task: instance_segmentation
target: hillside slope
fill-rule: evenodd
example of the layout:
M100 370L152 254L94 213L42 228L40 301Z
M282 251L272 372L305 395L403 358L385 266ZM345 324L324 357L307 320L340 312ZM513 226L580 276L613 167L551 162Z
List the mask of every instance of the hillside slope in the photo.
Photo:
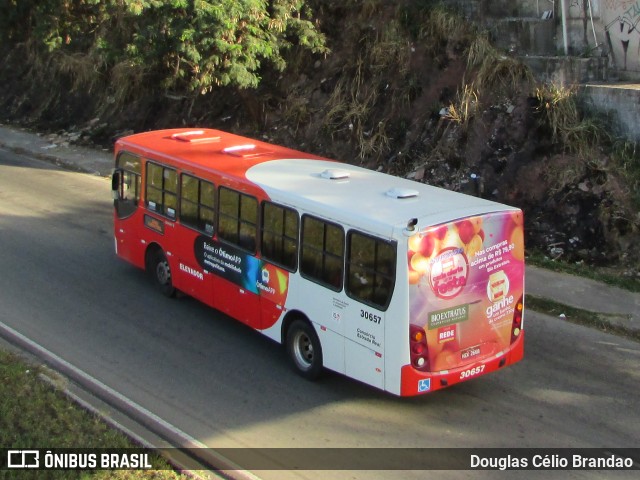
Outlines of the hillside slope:
M440 8L423 9L413 5L423 2L331 2L313 1L314 11L331 52L316 56L294 47L288 54L285 72L263 70L261 86L254 90L220 88L196 97L143 83L130 90L126 102L117 97L118 85L96 82L81 84L73 65L55 66L55 57L39 64L18 46L0 68L0 118L51 131L71 132L74 141L110 144L116 136L133 131L187 125L210 126L272 141L329 157L521 207L526 211L527 246L556 259L620 269L631 278L640 278L640 253L631 247L640 240L639 194L640 162L633 146L614 142L598 120L585 117L571 94L535 84L527 68L492 48L489 39L453 13Z

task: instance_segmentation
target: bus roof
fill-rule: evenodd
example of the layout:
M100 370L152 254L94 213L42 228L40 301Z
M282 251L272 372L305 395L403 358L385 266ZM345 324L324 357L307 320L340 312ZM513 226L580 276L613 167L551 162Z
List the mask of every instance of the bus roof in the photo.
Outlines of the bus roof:
M212 129L177 129L146 132L118 139L116 150L131 150L149 158L165 159L183 166L236 178L241 181L245 179L263 189L272 200L324 216L345 224L354 224L378 234L391 236L393 228L404 228L411 219L417 219L417 229L465 217L514 208L501 204L352 165L338 162L287 148Z
M323 215L346 224L355 224L376 233L391 236L392 228L405 228L412 219L418 220L415 228L419 229L457 219L512 208L497 203L351 165L319 160L290 159L270 161L251 167L247 173L247 178L264 189L272 199Z

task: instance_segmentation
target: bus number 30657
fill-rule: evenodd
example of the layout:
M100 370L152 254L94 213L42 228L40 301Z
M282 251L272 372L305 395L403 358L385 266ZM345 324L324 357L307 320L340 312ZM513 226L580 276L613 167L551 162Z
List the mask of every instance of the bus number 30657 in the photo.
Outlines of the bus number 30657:
M485 365L480 365L480 366L463 371L460 375L460 379L463 379L478 375L484 371L485 367Z
M379 324L381 323L381 316L362 310L361 311L361 317L366 319L369 320L374 323Z

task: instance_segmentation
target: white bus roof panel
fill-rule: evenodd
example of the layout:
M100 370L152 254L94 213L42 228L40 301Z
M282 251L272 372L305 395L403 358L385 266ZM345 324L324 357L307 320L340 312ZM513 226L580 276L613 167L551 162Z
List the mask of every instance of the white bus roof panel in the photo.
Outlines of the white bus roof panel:
M513 207L486 200L355 166L328 161L302 159L271 160L252 166L246 172L247 179L259 186L274 200L351 225L356 219L359 225L367 225L372 231L391 236L391 229L405 226L413 217L418 219L416 230L460 218L498 211L513 210ZM328 175L327 171L339 171L340 175Z

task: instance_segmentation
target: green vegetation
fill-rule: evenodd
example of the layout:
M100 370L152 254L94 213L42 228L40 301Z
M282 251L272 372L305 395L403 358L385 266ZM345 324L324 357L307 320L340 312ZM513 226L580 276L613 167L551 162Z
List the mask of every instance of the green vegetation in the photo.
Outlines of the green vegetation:
M627 187L627 193L636 211L640 211L640 149L638 144L627 140L615 140L611 155L612 164L610 168L615 169L622 178L624 183Z
M137 447L130 439L107 425L97 417L82 409L41 379L40 375L53 375L42 367L27 364L15 355L0 350L0 444L6 448L26 449L39 448L130 448ZM104 470L90 473L72 470L28 471L20 471L20 479L32 478L69 479L87 478L124 480L153 479L163 480L187 477L177 475L163 459L153 459L153 465L166 465L166 469L151 471Z
M107 86L110 104L122 105L142 89L154 85L165 91L193 97L210 92L214 87L227 85L243 88L257 87L262 70L267 66L277 70L285 69L284 51L296 48L326 54L325 39L311 20L311 12L304 0L247 0L240 2L233 0L206 1L202 0L75 0L7 0L0 3L0 41L6 45L20 46L15 54L26 55L33 72L51 80L61 76L70 79L72 89L92 92L99 85Z
M313 0L0 0L0 85L0 118L44 131L77 131L81 140L109 147L114 138L125 132L191 125L219 128L428 183L481 196L523 208L527 222L527 247L544 250L555 244L563 247L555 262L583 260L593 265L612 265L639 272L640 254L634 249L640 229L640 154L635 143L616 139L610 118L587 108L576 89L535 83L531 70L517 58L491 43L491 35L439 0L353 0L335 1Z

